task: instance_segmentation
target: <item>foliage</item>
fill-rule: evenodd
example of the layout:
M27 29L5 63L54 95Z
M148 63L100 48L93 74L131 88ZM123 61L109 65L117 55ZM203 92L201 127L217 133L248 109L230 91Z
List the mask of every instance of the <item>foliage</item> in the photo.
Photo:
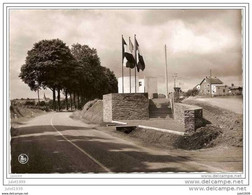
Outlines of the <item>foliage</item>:
M69 70L70 72L71 67L70 65L74 63L74 59L71 53L69 48L61 40L57 39L51 40L43 40L37 43L35 43L32 49L28 51L25 63L21 68L20 78L26 83L27 83L32 90L36 90L42 87L44 88L48 87L53 89L54 87L59 88L63 85L65 80L67 80L67 74Z
M43 40L35 43L32 49L28 51L25 63L21 68L21 72L19 76L30 88L31 90L36 91L42 88L50 88L53 92L53 99L52 106L54 110L55 108L56 90L58 93L58 108L61 109L60 92L62 89L67 99L62 103L65 105L63 106L70 105L67 98L70 95L72 103L73 100L74 107L80 107L80 104L86 102L91 99L97 98L101 98L103 94L117 92L117 80L113 72L101 65L96 49L90 47L86 45L76 44L72 45L71 51L64 42L58 39L53 39L51 40Z
M199 90L198 90L194 88L195 89L191 89L187 91L185 95L188 97L191 96L195 96L199 94Z
M72 45L71 51L78 63L78 68L74 71L75 78L79 78L74 82L79 86L78 91L84 98L88 99L101 98L103 94L117 92L117 80L113 72L106 68L101 66L99 57L98 57L96 49L90 48L86 45L81 45L77 43L77 44Z
M35 101L27 101L26 100L25 105L29 105L34 106L35 105Z
M39 106L46 106L46 102L45 101L41 101L36 104Z

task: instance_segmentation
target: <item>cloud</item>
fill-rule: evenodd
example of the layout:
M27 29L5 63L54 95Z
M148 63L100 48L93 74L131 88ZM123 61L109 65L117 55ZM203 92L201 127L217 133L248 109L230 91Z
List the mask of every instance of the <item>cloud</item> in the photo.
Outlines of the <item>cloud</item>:
M241 81L242 68L241 21L241 10L83 10L79 9L77 10L12 10L10 14L10 61L11 97L20 97L29 94L27 87L18 77L21 65L25 63L25 59L28 50L32 48L34 43L44 39L51 39L58 38L62 40L69 46L75 43L86 44L91 47L96 48L102 64L114 71L117 77L121 76L121 36L124 35L126 42L130 35L132 39L135 33L146 63L146 70L137 74L141 77L146 76L151 76L163 78L164 74L164 45L167 45L169 73L171 75L176 72L180 76L185 88L194 87L196 81L209 74L210 68L216 76L223 77L231 77ZM125 70L126 76L129 70ZM159 87L162 92L162 84ZM20 90L13 90L18 87Z

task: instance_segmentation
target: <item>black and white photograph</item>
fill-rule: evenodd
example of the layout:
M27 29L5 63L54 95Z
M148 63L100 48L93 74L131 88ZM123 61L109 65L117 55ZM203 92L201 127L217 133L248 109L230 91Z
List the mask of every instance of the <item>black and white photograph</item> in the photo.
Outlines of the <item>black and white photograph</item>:
M143 178L148 185L148 178L159 179L161 185L172 184L199 186L204 185L226 186L222 189L213 188L212 194L230 192L228 186L235 186L231 194L250 194L243 185L248 177L249 162L248 157L248 100L248 45L247 4L203 5L197 6L193 4L188 5L130 4L123 5L55 4L30 5L26 4L6 4L4 14L4 59L3 77L5 85L4 101L5 105L4 148L5 179L16 178L26 179L27 184L36 184L38 178L45 179L45 185L54 184L54 180L63 177L59 184L65 184L73 177L78 184L79 178L85 185L113 183L113 179L123 185L123 179L133 179L128 183L138 185L137 178ZM108 178L107 182L95 183L95 179L103 179ZM203 180L214 177L221 180ZM191 194L201 189L191 189ZM204 191L210 190L205 186Z

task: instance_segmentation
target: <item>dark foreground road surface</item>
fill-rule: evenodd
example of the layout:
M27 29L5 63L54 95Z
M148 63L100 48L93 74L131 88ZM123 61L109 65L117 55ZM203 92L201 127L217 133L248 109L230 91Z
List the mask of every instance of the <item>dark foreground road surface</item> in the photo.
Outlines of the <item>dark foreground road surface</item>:
M196 162L188 156L183 155L183 151L179 151L175 154L165 150L156 150L152 148L141 146L95 129L93 125L89 125L79 121L74 120L69 117L71 113L65 112L59 113L49 113L35 118L21 125L12 131L11 150L11 169L12 173L84 173L93 172L97 173L110 172L221 172L225 170L202 163ZM18 161L18 156L23 153L29 156L29 162L21 165Z

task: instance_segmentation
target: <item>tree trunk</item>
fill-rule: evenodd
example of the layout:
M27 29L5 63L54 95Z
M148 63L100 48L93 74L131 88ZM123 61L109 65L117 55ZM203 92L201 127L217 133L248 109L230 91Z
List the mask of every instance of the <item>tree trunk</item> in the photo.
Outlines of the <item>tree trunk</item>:
M58 111L62 110L61 109L60 100L60 89L58 87Z
M81 97L81 107L85 106L84 105L84 99L82 95L81 95L80 99Z
M72 93L70 93L70 107L72 111Z
M56 99L55 88L53 88L53 109L55 112L56 108Z
M65 96L66 108L68 111L68 94L66 89L65 91Z
M77 108L80 109L79 94L77 94Z
M39 93L39 89L37 90L38 96L38 105L40 102L40 98Z
M73 99L74 109L76 109L75 94L75 91L73 94Z

